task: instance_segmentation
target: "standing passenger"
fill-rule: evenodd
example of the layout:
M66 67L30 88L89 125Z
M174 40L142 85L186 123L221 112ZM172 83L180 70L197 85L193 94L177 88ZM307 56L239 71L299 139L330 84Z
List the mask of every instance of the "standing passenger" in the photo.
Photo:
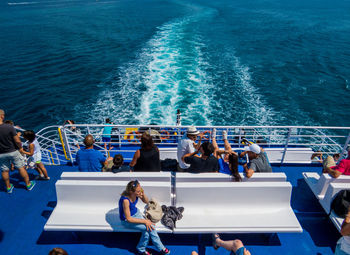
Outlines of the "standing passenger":
M130 164L130 168L131 167L135 168L132 170L137 171L159 171L161 170L160 159L159 150L157 146L155 146L153 141L152 136L145 132L144 132L141 137L141 148L134 153L133 159Z
M109 118L106 118L105 123L106 121L105 125L106 125L103 130L102 138L102 142L104 142L104 147L106 151L107 149L107 143L108 143L110 148L111 144L110 146L111 140L111 133L113 128L112 125L113 124Z
M147 205L149 201L148 198L141 187L139 182L137 180L128 182L125 192L124 190L119 201L119 214L123 227L134 230L141 231L142 234L139 242L136 248L139 254L145 255L149 255L151 254L146 250L150 237L153 244L158 250L163 255L171 253L162 243L155 229L154 224L149 220L144 218L142 214L136 206L139 198Z
M16 169L17 168L26 185L27 190L32 190L35 185L35 181L30 181L28 174L24 167L24 162L22 156L19 151L22 149L22 144L13 126L8 124L4 124L3 122L5 118L5 114L4 110L0 109L0 168L3 180L4 180L6 187L8 193L12 193L14 186L10 183L9 172L12 163Z
M195 126L191 126L187 129L187 133L181 139L178 144L177 151L177 156L179 165L178 168L179 171L183 171L187 170L190 166L190 165L185 163L183 160L184 155L195 152L195 151L199 149L203 135L203 134L198 131ZM195 143L196 140L198 135L200 136L198 144Z
M51 178L49 177L48 176L47 171L44 165L41 161L42 158L41 153L41 148L36 138L34 131L30 130L26 130L23 134L24 139L26 139L29 143L29 150L28 152L23 150L21 150L21 154L22 153L31 157L32 157L34 162L36 166L36 170L37 170L39 174L39 178L44 180L48 180Z

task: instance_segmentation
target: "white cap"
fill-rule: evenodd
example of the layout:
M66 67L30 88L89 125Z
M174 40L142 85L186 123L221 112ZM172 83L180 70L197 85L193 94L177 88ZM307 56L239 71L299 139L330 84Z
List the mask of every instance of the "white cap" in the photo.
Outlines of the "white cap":
M250 151L257 154L260 154L261 150L261 148L256 144L251 144L251 145L244 147L245 151Z
M191 126L187 128L187 135L198 135L200 132L195 128L197 127Z

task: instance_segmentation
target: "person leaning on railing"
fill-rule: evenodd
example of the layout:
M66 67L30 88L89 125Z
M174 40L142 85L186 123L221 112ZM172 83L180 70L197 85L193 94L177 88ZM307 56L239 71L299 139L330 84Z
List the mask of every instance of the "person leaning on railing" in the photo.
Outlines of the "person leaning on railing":
M340 233L341 233L342 236L337 243L336 249L335 251L335 255L349 255L350 253L350 206L348 209L348 212L342 224Z

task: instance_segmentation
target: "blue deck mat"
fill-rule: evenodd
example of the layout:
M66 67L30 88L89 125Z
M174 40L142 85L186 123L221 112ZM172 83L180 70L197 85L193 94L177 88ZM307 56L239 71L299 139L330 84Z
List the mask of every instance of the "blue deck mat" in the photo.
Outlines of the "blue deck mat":
M38 181L34 189L30 192L26 191L23 182L19 177L18 172L11 172L11 181L15 187L13 194L7 194L2 184L0 190L0 204L1 208L0 227L0 255L24 254L34 255L46 255L54 247L63 247L70 255L79 254L99 255L104 254L132 254L139 238L139 233L75 232L44 232L43 228L56 204L55 183L63 171L76 171L77 167L61 166L47 167L51 181ZM263 234L225 234L221 236L224 240L237 238L242 240L252 255L273 254L324 254L333 254L336 242L340 235L328 218L300 174L304 171L321 171L321 167L309 167L292 166L279 168L274 165L273 172L284 171L287 175L288 180L293 184L293 191L291 204L303 229L303 233ZM161 234L161 238L165 245L171 250L171 254L190 254L193 249L201 255L222 254L230 254L222 248L214 250L211 245L211 234L195 235L175 234ZM34 179L35 172L29 171L30 177ZM157 254L154 250L153 254Z

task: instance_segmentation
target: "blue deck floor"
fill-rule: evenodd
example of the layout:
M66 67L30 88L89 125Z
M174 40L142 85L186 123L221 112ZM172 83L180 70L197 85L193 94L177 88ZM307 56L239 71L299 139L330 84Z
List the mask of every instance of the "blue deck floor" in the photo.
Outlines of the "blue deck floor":
M87 254L91 255L98 254L133 254L140 234L83 232L44 232L43 228L56 204L55 183L63 171L76 171L76 167L62 166L47 167L51 181L37 181L36 187L30 192L26 191L23 182L19 180L18 172L11 172L11 181L15 186L13 194L7 194L1 184L0 195L1 216L0 221L0 255L28 254L46 255L54 247L63 247L70 255L77 254ZM320 206L301 176L302 171L320 171L320 167L289 167L273 167L274 172L283 171L287 174L288 181L292 182L293 188L291 204L303 229L303 233L263 234L228 234L222 235L223 239L233 239L238 238L242 240L253 255L272 254L315 254L319 255L333 254L336 242L340 235ZM162 234L161 238L166 246L171 250L171 254L190 254L193 249L201 255L230 254L222 248L216 251L211 247L211 235L184 235ZM35 172L29 172L31 177L34 178Z

